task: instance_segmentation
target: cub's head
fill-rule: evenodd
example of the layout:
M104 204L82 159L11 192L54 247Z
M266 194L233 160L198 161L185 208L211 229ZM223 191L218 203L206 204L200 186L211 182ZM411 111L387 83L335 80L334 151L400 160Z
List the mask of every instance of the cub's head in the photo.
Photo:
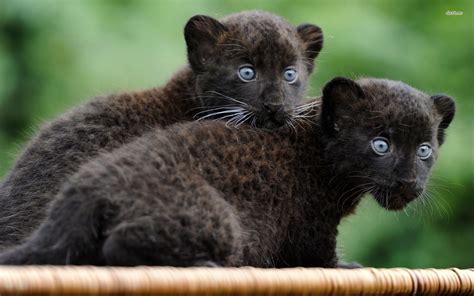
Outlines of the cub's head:
M455 112L455 104L452 98L445 95L429 96L401 82L379 79L363 79L355 81L344 78L335 78L325 86L323 93L323 104L321 117L323 129L328 141L325 152L335 166L336 173L344 176L346 181L359 193L370 192L382 207L392 210L400 210L423 192L431 170L438 156L439 150L445 138L445 131L452 120Z
M269 13L254 11L229 15L220 21L207 16L199 15L192 17L185 26L184 33L187 45L189 63L197 76L197 94L206 110L198 115L202 118L221 118L235 125L247 123L266 128L276 128L282 126L294 112L294 108L304 97L307 80L314 67L313 63L323 46L323 35L321 29L315 25L305 24L295 27L291 25L282 18Z

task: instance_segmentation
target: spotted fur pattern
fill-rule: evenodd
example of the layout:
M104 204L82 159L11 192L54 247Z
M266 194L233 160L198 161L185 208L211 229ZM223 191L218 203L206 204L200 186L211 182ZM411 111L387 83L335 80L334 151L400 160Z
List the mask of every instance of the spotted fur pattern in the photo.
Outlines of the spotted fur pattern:
M438 136L448 125L454 114L454 102L445 95L440 106L439 96L431 97L399 82L374 79L363 79L356 82L345 78L336 78L325 86L322 100L315 100L307 114L314 123L293 133L287 129L271 132L246 126L239 129L225 127L223 122L207 122L176 124L165 130L155 130L111 153L104 154L85 165L63 185L45 221L26 243L0 255L0 264L76 264L192 266L210 262L214 265L235 266L248 265L264 267L307 266L335 267L337 260L335 251L337 228L341 218L351 213L363 195L389 181L388 172L399 181L384 205L392 210L391 203L410 202L411 194L403 183L407 176L398 164L402 163L410 172L415 164L418 182L426 181L429 170L437 157L439 145ZM388 165L378 173L382 176L379 180L370 175L384 161L392 161L392 156L381 157L369 150L371 137L384 130L397 152L393 165ZM422 163L411 154L424 141L431 143L434 151L432 158ZM364 174L372 179L372 184L368 184Z

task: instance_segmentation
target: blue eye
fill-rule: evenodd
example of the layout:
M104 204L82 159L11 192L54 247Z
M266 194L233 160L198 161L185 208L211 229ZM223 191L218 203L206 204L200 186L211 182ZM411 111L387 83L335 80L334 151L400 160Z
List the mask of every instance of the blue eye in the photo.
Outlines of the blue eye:
M390 149L390 146L388 140L384 138L380 138L380 137L372 140L371 145L372 148L375 153L379 155L384 155L388 153Z
M247 82L254 80L256 77L256 73L254 69L252 67L248 66L242 66L241 68L240 66L238 73L239 77L242 81Z
M420 145L417 152L417 156L421 158L420 159L424 160L430 157L432 153L432 149L429 145L425 144L421 144L423 145Z
M283 76L286 81L290 83L290 84L295 82L297 79L298 75L296 70L292 68L288 68L290 69L285 70Z

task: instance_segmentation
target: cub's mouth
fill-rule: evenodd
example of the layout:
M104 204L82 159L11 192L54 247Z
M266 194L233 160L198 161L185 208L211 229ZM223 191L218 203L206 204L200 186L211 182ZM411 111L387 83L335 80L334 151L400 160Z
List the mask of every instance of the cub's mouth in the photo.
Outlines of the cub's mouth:
M286 122L286 121L277 120L273 119L268 119L264 121L263 122L260 126L257 125L258 127L266 129L277 129L284 126Z
M402 185L403 186L377 186L369 192L373 195L373 196L380 206L388 210L397 211L402 209L411 202L417 198L422 194L423 190L412 188L408 188Z
M289 114L283 111L279 112L273 113L261 113L257 115L256 127L260 128L268 129L272 130L280 128L286 125L287 123Z

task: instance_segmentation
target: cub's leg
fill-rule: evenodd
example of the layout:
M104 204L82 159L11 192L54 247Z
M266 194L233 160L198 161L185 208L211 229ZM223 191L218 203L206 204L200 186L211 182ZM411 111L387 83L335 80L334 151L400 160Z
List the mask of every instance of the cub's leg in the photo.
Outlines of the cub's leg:
M46 219L40 226L25 242L0 254L0 265L25 265L48 264L60 265L71 264L87 264L102 265L103 260L101 257L100 250L103 240L101 223L106 220L108 215L114 215L113 208L106 199L97 198L93 195L87 196L77 187L67 187L53 204Z
M240 265L242 261L241 245L243 238L240 222L233 209L212 187L204 184L197 184L191 180L183 178L183 187L178 186L173 189L173 193L154 202L139 210L141 214L133 213L135 217L131 219L127 217L115 227L108 234L102 250L106 265L120 265L124 266L147 265L194 266L223 266Z
M0 255L0 264L18 265L39 264L48 264L63 265L67 264L122 265L126 266L143 265L202 266L238 265L242 260L241 250L242 234L240 223L231 206L221 198L211 186L194 184L183 179L181 191L166 184L155 184L157 189L162 185L175 194L162 198L162 193L156 194L157 200L153 202L147 202L134 195L133 191L128 192L127 198L138 199L134 202L128 200L120 205L93 192L86 193L88 188L74 187L67 188L54 204L46 220L40 227L26 242ZM154 194L148 191L141 194Z
M0 264L95 264L128 265L146 264L151 265L238 265L241 260L242 233L239 220L233 208L204 180L189 172L181 173L171 151L175 148L158 135L151 134L147 137L136 141L112 153L105 154L85 166L69 180L56 198L46 220L26 242L0 255Z
M85 196L76 188L69 188L54 204L47 219L33 235L24 243L0 254L0 265L28 265L45 264L64 265L68 264L119 265L127 266L142 265L203 266L239 265L242 261L241 247L242 233L239 220L230 205L221 198L215 190L208 186L202 186L182 192L175 191L174 196L166 201L160 200L154 203L147 204L142 201L127 203L128 211L123 207L115 205L109 200L92 195ZM116 225L107 230L110 224Z

